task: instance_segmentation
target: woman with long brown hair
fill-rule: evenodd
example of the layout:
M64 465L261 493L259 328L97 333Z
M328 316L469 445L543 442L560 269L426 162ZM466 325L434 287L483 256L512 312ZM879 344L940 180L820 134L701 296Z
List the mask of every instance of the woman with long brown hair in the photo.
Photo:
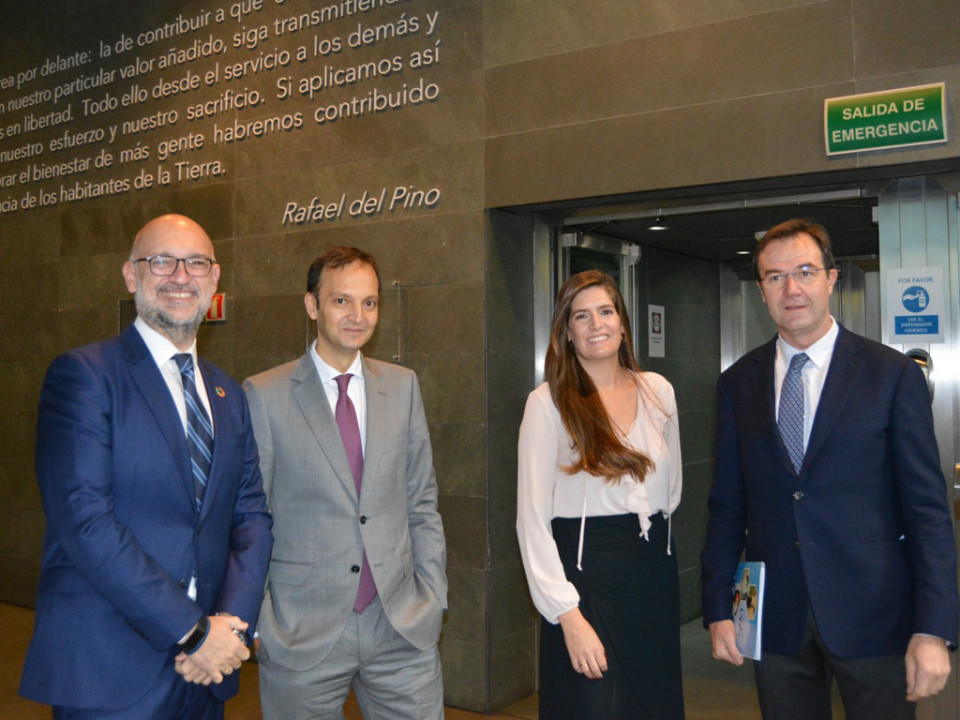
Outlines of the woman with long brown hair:
M679 585L669 518L681 501L681 460L675 398L671 384L659 374L641 371L634 357L629 319L618 287L610 276L591 269L574 275L563 285L557 298L545 366L547 381L529 395L519 436L517 533L531 595L542 617L540 660L540 720L634 720L683 717L679 645Z

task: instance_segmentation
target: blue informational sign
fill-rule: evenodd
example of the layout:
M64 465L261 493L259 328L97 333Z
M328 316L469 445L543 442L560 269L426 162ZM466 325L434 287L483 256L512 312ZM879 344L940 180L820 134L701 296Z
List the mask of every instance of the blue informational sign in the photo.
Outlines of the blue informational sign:
M930 343L943 341L940 319L944 311L944 292L942 267L930 268L903 268L889 270L887 276L888 315L891 321L887 326L892 334L890 342L914 343L919 342Z

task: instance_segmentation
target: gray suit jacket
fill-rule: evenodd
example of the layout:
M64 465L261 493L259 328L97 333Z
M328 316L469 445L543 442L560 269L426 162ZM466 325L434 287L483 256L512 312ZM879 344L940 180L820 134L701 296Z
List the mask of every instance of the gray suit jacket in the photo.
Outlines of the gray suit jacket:
M405 368L364 357L364 375L367 402L365 455L361 496L359 500L341 437L310 352L299 359L245 380L265 490L274 518L275 541L259 624L261 647L265 660L293 670L305 670L322 662L339 638L352 610L361 574L356 571L365 550L385 613L395 630L417 648L426 649L438 641L447 595L445 539L437 505L437 489L428 430L416 374Z

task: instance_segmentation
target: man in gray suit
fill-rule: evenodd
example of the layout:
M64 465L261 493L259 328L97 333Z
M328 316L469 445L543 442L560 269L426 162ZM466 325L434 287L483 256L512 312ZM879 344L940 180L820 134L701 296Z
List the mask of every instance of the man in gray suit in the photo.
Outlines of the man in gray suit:
M250 404L266 494L274 517L275 542L259 624L261 702L265 720L341 719L351 686L366 720L440 720L443 716L443 686L437 644L446 603L445 545L427 425L416 375L409 369L363 357L360 350L373 334L378 318L380 279L375 258L356 248L336 247L319 256L309 269L305 305L308 316L317 323L317 342L299 359L248 379L244 384Z

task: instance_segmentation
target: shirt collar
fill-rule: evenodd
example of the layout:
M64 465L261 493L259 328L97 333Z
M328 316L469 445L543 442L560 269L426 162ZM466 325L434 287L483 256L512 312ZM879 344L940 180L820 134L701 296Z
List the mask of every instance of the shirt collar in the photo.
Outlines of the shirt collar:
M137 329L158 367L162 366L177 354L185 352L190 353L196 367L196 338L192 343L189 349L185 351L181 350L168 338L152 328L138 315L134 323L135 328Z
M839 325L831 314L831 325L826 334L810 346L802 351L792 346L778 336L778 348L780 354L788 367L793 356L800 352L805 352L810 359L816 366L822 368L827 366L832 355L839 331Z
M363 368L362 353L358 350L353 361L348 369L344 372L339 371L331 366L322 359L316 349L316 342L311 344L310 351L311 357L316 367L322 383L335 382L335 378L343 374L351 374L363 382Z

